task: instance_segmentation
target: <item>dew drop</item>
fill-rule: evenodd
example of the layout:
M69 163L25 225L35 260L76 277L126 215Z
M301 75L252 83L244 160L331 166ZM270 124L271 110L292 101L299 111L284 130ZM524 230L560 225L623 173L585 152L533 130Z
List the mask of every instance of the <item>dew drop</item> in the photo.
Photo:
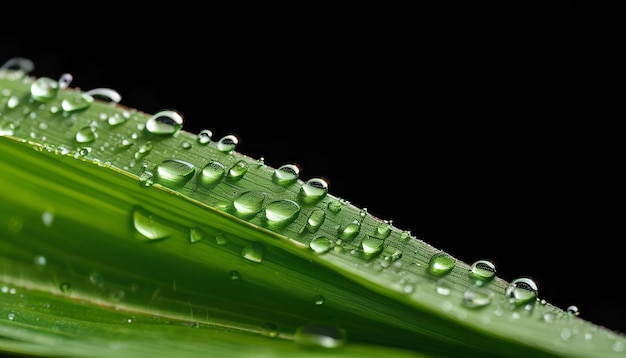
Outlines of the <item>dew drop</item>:
M374 236L381 239L385 239L390 236L391 230L391 225L388 223L383 223L378 226L375 230Z
M16 317L16 314L14 313L10 313L8 314L8 318L10 321L14 321Z
M452 257L442 252L433 255L429 261L428 270L429 273L435 276L443 276L447 274L452 271L455 266L456 262Z
M273 226L283 226L288 224L294 221L297 217L300 212L300 206L296 202L287 199L283 199L272 202L266 206L265 211L265 216L268 225Z
M146 141L148 142L143 143L139 146L137 151L134 155L135 159L139 159L143 157L149 153L152 149L153 145L151 141Z
M328 191L328 186L327 182L320 178L314 178L310 179L302 185L299 194L299 198L303 203L308 204L314 204L318 202L323 199L326 195Z
M444 279L441 279L437 281L435 289L436 293L443 296L448 296L450 295L452 291L452 287L450 283Z
M238 143L238 138L234 135L226 135L219 140L216 145L218 150L224 153L231 153L236 147Z
M329 251L332 247L332 242L329 238L322 236L312 239L310 243L309 242L309 247L316 253L325 253Z
M191 142L187 141L183 141L181 145L183 149L187 150L192 148L192 146Z
M309 215L306 222L306 227L309 232L313 233L317 231L324 222L325 220L325 215L326 215L324 211L320 209L314 209Z
M314 303L316 306L320 306L324 304L326 300L326 298L325 297L321 295L318 295L314 297Z
M189 231L189 237L191 242L193 243L198 241L206 237L206 234L201 228L197 227L191 227Z
M11 96L8 101L7 103L7 107L11 109L16 108L20 103L20 98L16 96Z
M162 239L172 235L172 229L163 222L163 220L157 217L142 207L136 206L132 211L132 217L134 228L142 235L151 240Z
M234 280L239 280L241 278L241 274L238 271L234 270L230 272L230 276L229 276L231 280L236 281Z
M52 210L47 210L42 213L42 221L45 227L51 227L54 221L54 214Z
M14 135L18 127L18 125L13 122L9 120L3 120L0 124L0 136L10 136Z
M271 323L266 323L261 326L261 334L268 337L273 338L277 337L279 335L279 331L277 326L275 324Z
M59 88L63 89L68 88L73 80L73 76L69 73L63 73L60 77L58 81L59 85Z
M354 239L358 234L360 231L361 224L358 220L354 220L343 228L340 228L338 232L339 238L345 241L350 241Z
M249 167L247 163L243 160L240 160L234 164L229 170L227 174L228 179L235 181L242 179L247 172Z
M104 275L98 271L94 271L89 275L89 279L92 285L93 285L97 287L104 287L105 282Z
M567 307L567 313L573 316L579 316L580 312L578 307L574 305L571 305Z
M121 95L116 91L112 89L106 88L96 88L85 92L85 94L89 95L93 97L97 97L111 102L118 103L121 101Z
M361 247L364 253L369 257L379 253L383 250L384 244L384 240L372 236L368 236L363 239L361 243Z
M477 284L482 284L491 280L495 277L496 273L496 269L494 264L489 261L485 260L478 260L472 264L469 270L470 277L476 280Z
M40 102L47 102L53 99L57 96L59 89L59 84L56 80L46 77L40 77L33 82L30 89L32 98Z
M160 183L172 185L181 186L188 182L195 172L195 168L191 163L176 159L165 159L157 167L157 178Z
M273 173L272 178L273 182L281 186L286 187L296 182L298 178L299 174L299 169L296 165L290 164L285 164L276 169Z
M204 129L198 133L197 138L198 143L204 145L208 144L211 140L213 135L212 131L208 129Z
M470 308L478 308L486 306L491 303L494 295L492 291L484 287L476 286L472 286L464 292L462 302L463 306Z
M340 212L343 206L341 202L337 200L331 200L327 205L327 207L331 213L336 214Z
M233 201L233 206L237 215L249 218L261 211L263 203L265 198L265 194L261 192L255 191L249 191L243 193Z
M41 255L36 255L34 259L34 264L37 266L46 266L47 262L47 260L45 256Z
M145 127L150 133L154 134L165 135L169 135L176 134L183 126L183 119L182 115L175 111L169 110L164 110L158 112L148 119L146 123Z
M320 323L314 322L299 326L296 330L294 337L294 341L298 344L305 346L327 348L337 348L343 346L347 340L346 331L335 325L327 323Z
M202 170L201 181L204 185L211 186L215 185L221 180L225 173L225 166L221 163L216 161L212 161L205 166Z
M59 287L60 291L64 293L68 293L71 292L71 288L72 288L71 284L68 282L62 282Z
M264 253L263 249L261 245L256 243L253 243L246 246L242 249L242 257L250 261L258 263L261 263L263 259Z
M67 98L64 98L61 104L61 108L66 112L73 112L89 108L94 101L93 97L86 93L77 93Z
M522 278L518 278L510 282L507 286L505 290L505 295L508 299L510 303L512 303L517 306L532 302L537 299L538 289L533 279L522 277Z
M75 140L79 143L87 143L95 141L97 137L96 131L96 127L86 126L81 128L76 132L75 136Z
M112 126L116 126L120 125L124 123L128 120L126 116L121 115L118 113L116 113L108 117L107 120L108 124Z

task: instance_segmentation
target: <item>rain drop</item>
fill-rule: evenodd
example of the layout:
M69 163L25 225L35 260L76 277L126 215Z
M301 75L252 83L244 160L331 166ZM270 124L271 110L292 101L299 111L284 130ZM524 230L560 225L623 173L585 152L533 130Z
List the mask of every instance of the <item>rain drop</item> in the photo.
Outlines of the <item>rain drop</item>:
M191 242L193 243L198 241L206 237L206 234L201 228L197 227L191 227L189 231L189 237Z
M326 300L324 296L320 295L318 295L314 297L314 303L316 306L320 306L324 304Z
M52 210L47 210L42 213L42 221L45 227L51 227L54 221L54 214Z
M216 161L212 161L205 166L202 170L201 181L204 185L211 186L215 185L221 180L225 173L225 168L223 164Z
M579 316L580 312L578 307L574 305L571 305L567 307L567 313L573 316Z
M326 195L328 191L328 186L327 182L320 178L313 178L304 183L301 188L299 194L299 198L303 203L308 204L314 204L318 202L323 199Z
M47 262L47 260L45 256L41 255L36 255L34 259L34 264L38 266L46 266Z
M364 253L369 257L370 257L379 253L383 250L384 244L384 240L372 236L368 236L363 239L361 243L361 247Z
M288 224L294 221L297 217L300 211L300 206L295 202L291 200L285 199L281 199L273 202L267 205L265 209L265 216L268 225L273 226L283 226Z
M86 109L90 107L94 100L93 97L86 93L76 93L70 97L64 98L61 104L61 108L66 112L74 112L80 110Z
M494 264L489 261L485 260L478 260L471 265L469 271L470 277L476 280L476 284L482 284L491 280L495 277L496 273L496 269Z
M96 131L96 127L86 126L81 128L76 132L75 136L75 140L79 143L87 143L95 141L97 137Z
M261 334L268 337L273 338L277 337L279 335L279 331L277 326L275 324L271 323L266 323L261 326Z
M234 135L226 135L220 139L216 145L218 150L224 153L231 153L236 147L238 143L238 138Z
M243 176L247 173L248 169L248 165L245 161L241 160L240 160L234 164L229 170L227 174L228 179L232 180L233 181L237 181L243 178Z
M339 238L345 241L349 241L354 239L358 234L360 231L361 223L357 220L355 220L350 223L344 227L339 229L338 234L339 234Z
M59 287L60 291L64 293L68 293L71 292L71 288L72 288L70 283L68 282L62 282Z
M14 135L18 127L18 125L13 122L9 120L3 120L0 124L0 136L10 136Z
M157 167L157 177L160 183L181 186L188 182L195 172L195 167L191 164L182 160L172 159L165 159Z
M169 110L163 110L155 114L147 120L145 128L152 134L166 135L170 135L175 134L183 127L183 119L182 115L175 111Z
M259 212L262 208L263 203L265 198L265 194L261 192L255 191L249 191L243 193L233 201L233 206L237 215L248 218L253 216Z
M198 143L204 145L208 144L211 140L213 135L212 131L208 129L204 129L198 133L197 138Z
M116 91L112 89L106 88L97 88L85 92L85 94L89 95L89 96L101 98L108 101L116 103L119 103L121 100L121 95Z
M324 223L325 219L325 215L326 215L324 211L320 209L314 209L309 215L306 222L306 227L308 231L312 233L316 232L323 223Z
M115 113L114 115L108 116L107 121L109 125L113 126L117 126L122 124L126 122L128 119L127 117L119 114L120 113Z
M151 240L162 239L172 235L172 229L163 222L163 220L157 217L142 207L136 206L132 211L132 217L134 228L142 235Z
M285 164L275 170L272 177L273 182L281 186L286 187L296 182L298 178L299 174L299 169L296 165L290 164Z
M56 80L46 77L40 77L33 82L30 89L32 98L40 102L47 102L55 98L56 98L59 88L59 84Z
M443 276L447 274L452 271L455 266L456 262L452 257L442 252L433 255L429 261L428 270L429 273L435 276Z
M234 270L230 272L230 276L229 276L231 280L235 281L240 279L241 278L241 274L238 271Z
M337 200L331 200L327 205L328 210L332 213L335 214L339 213L341 210L343 206L341 202Z
M538 289L536 284L531 278L518 278L510 282L507 286L505 290L505 295L508 299L510 303L512 303L517 306L532 302L537 299Z
M319 347L324 348L337 348L343 346L347 340L346 331L335 325L327 323L308 323L297 328L294 337L294 341L298 344L305 346Z
M466 307L471 308L478 308L486 306L491 303L494 295L492 291L484 287L476 286L472 286L464 292L462 304Z
M242 250L242 257L248 260L253 262L260 263L262 262L264 253L263 249L261 245L256 243L252 243L252 244L245 246Z
M325 253L329 251L332 247L332 241L326 237L322 236L312 239L310 243L309 242L309 247L316 253Z
M375 230L375 237L382 239L385 239L390 235L391 231L391 225L388 223L383 223L378 226Z

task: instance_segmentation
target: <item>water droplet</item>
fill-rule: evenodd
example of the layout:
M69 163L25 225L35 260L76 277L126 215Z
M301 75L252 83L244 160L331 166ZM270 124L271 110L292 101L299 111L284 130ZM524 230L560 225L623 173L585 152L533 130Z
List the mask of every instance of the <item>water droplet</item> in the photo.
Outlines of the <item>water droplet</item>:
M234 135L226 135L220 139L216 145L218 150L225 153L230 153L235 149L238 144L238 138Z
M40 102L47 102L55 98L56 98L59 88L59 84L56 80L46 77L40 77L33 82L30 89L32 98Z
M169 135L176 134L183 126L183 119L182 115L175 111L169 110L164 110L155 114L147 120L145 127L150 133L154 134L165 135Z
M509 300L509 302L517 306L532 302L537 299L538 290L536 285L534 281L529 278L518 278L510 282L507 286L505 290L505 295Z
M306 346L329 348L337 348L343 346L347 340L346 331L335 325L327 323L320 323L314 322L299 326L296 330L294 337L294 341L298 344Z
M73 112L89 108L94 100L93 97L85 93L77 93L67 98L64 98L61 104L62 109L67 112Z
M272 179L274 183L286 187L296 182L298 178L299 174L299 169L296 165L290 164L285 164L276 169L273 173Z
M192 148L192 146L191 142L184 140L186 141L183 141L181 145L183 149L187 150Z
M227 174L228 179L229 179L233 181L237 181L243 178L243 176L247 173L248 169L248 165L244 160L240 160L234 164L229 170Z
M7 107L11 109L16 108L20 103L21 102L19 97L15 96L11 96L8 101L7 103Z
M51 227L54 221L54 214L52 210L50 209L51 210L47 210L42 213L42 221L45 227Z
M117 126L122 124L126 122L129 119L125 116L121 115L117 112L110 116L108 116L107 121L109 125L113 126Z
M105 281L104 276L101 272L94 271L89 275L89 279L92 285L96 286L97 287L104 287Z
M339 238L345 241L350 241L354 239L358 234L360 231L361 223L357 220L355 220L350 223L344 227L339 229L338 232Z
M60 291L64 293L68 293L71 292L71 288L72 288L71 284L68 282L62 282L59 287Z
M452 286L449 282L444 279L439 279L436 284L436 288L435 289L438 294L444 296L448 296L451 294L452 290Z
M442 276L447 274L452 271L456 264L456 260L450 256L442 252L433 255L429 261L428 270L429 273L435 276Z
M494 264L489 261L485 260L478 260L472 264L469 270L471 277L476 280L477 284L482 284L491 280L495 277L496 273L496 269Z
M215 237L216 243L219 245L224 245L228 243L228 239L226 238L224 233L218 233Z
M299 198L303 203L308 204L314 204L318 202L323 199L326 195L328 191L328 184L323 179L317 178L313 178L304 183L301 188L299 194Z
M170 185L181 186L188 182L195 172L195 167L191 164L182 160L172 159L165 159L157 167L157 177L159 182L165 185Z
M148 239L153 240L166 238L172 234L172 229L165 224L163 220L157 217L142 207L136 206L132 211L132 217L134 226L137 231Z
M96 88L85 92L85 94L89 95L93 97L97 97L110 102L119 103L121 100L121 95L116 91L112 89L106 88Z
M63 73L60 77L58 81L59 84L59 88L64 89L64 88L68 88L71 83L73 80L73 76L69 73Z
M200 144L204 145L208 144L211 140L213 135L212 131L208 129L203 129L205 130L200 131L197 136L197 140Z
M90 126L86 126L81 128L76 132L75 137L76 141L79 143L87 143L95 141L97 137L96 128Z
M567 307L567 313L573 316L579 316L580 312L578 307L574 305L569 305L571 306Z
M320 236L322 237L317 237L311 240L309 244L309 246L314 252L319 253L324 253L329 251L332 247L332 241L326 237Z
M36 255L34 259L34 264L38 266L46 266L47 262L47 260L45 256L41 255Z
M491 303L494 295L492 291L484 287L477 286L473 286L464 291L462 302L463 306L470 308L478 308L486 306Z
M277 337L279 335L279 331L277 326L275 324L271 323L266 323L261 326L261 334L268 337L273 338Z
M26 73L30 73L34 69L34 65L33 61L27 58L19 57L14 57L7 60L0 68L1 69L5 69L19 71Z
M241 274L238 271L234 270L230 272L230 279L234 281L237 280L239 280L241 278Z
M314 303L316 306L320 306L324 304L326 300L326 298L325 297L321 295L318 295L314 297Z
M212 161L205 166L202 170L201 181L204 185L211 186L215 185L221 180L225 173L225 166L221 163L216 161Z
M10 313L8 314L8 318L10 321L14 321L16 316L15 313Z
M249 218L261 211L263 203L265 198L265 194L261 192L255 191L249 191L243 193L233 201L233 206L235 210L236 214L245 218Z
M384 244L384 240L372 236L368 236L363 239L361 243L361 247L364 253L369 257L370 257L379 253L383 250Z
M10 136L14 135L16 130L18 129L18 125L13 122L9 120L3 120L0 124L0 136Z
M142 172L139 178L140 181L145 187L149 187L153 185L154 183L154 174L150 171L147 170Z
M331 213L336 214L340 212L343 206L343 205L340 201L336 200L331 200L327 205L327 207Z
M264 253L263 247L260 244L256 243L251 243L243 248L242 251L242 257L250 261L258 263L261 263L263 259Z
M391 224L389 223L381 223L375 230L374 236L381 239L385 239L390 236L391 230Z
M315 209L310 213L308 219L307 217L306 227L309 232L313 233L317 231L324 222L325 220L325 215L326 215L324 211L320 209Z
M198 241L206 237L206 234L201 228L197 227L191 227L189 231L189 237L191 242L193 243Z
M151 141L146 141L148 142L143 143L139 146L137 151L134 156L137 160L143 157L151 151L153 147L153 145Z
M273 202L267 205L265 209L265 216L268 225L273 226L283 226L288 224L294 221L297 217L300 211L300 206L292 200L282 199Z

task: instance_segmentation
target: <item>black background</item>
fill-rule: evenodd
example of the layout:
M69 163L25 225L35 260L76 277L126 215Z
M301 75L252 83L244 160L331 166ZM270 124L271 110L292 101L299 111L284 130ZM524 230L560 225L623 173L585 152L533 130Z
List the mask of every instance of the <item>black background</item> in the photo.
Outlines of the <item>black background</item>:
M263 157L270 167L294 162L301 167L301 178L323 177L329 182L330 192L406 230L467 263L482 258L494 262L502 279L530 276L538 283L540 297L562 308L576 304L581 318L626 333L626 309L624 304L623 231L623 82L617 79L624 7L623 1L604 6L565 1L534 8L515 3L478 6L443 3L413 7L362 3L301 1L288 3L260 1L189 7L171 5L127 9L107 3L79 9L56 7L15 10L13 20L0 22L0 61L23 56L35 61L34 75L56 78L66 72L73 74L72 86L83 89L114 88L122 95L122 104L150 113L167 108L182 112L188 132L211 129L216 138L233 133L239 137L238 151L253 157Z

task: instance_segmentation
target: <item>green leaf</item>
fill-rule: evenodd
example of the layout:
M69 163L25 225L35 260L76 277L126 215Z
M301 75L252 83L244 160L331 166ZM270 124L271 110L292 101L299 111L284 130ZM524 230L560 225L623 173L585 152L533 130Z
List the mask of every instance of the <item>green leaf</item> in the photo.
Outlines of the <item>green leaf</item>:
M624 335L594 324L539 299L535 282L523 276L508 283L496 275L496 268L488 261L465 263L341 198L332 195L324 178L301 179L296 164L275 168L237 151L238 137L212 138L209 132L194 134L184 130L184 119L173 109L150 114L120 105L117 93L111 89L77 90L60 80L27 77L27 69L0 69L0 200L0 285L0 351L41 356L122 356L183 354L187 356L323 356L568 357L610 357L623 355L626 341Z

